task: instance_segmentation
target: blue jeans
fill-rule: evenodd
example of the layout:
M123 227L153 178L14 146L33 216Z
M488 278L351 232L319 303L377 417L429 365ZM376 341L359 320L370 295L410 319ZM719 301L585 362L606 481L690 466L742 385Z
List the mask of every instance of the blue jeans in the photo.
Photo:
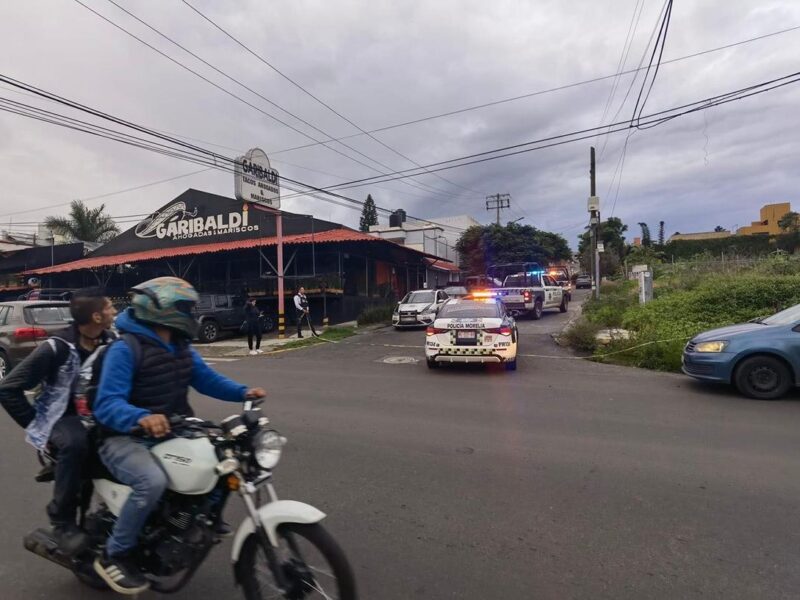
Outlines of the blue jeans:
M150 448L154 445L153 441L133 438L129 436L116 436L106 439L100 446L99 453L101 460L112 474L123 484L130 486L133 490L123 506L106 546L106 551L109 556L119 556L129 552L136 547L139 535L146 521L166 489L168 481L167 475L150 452Z

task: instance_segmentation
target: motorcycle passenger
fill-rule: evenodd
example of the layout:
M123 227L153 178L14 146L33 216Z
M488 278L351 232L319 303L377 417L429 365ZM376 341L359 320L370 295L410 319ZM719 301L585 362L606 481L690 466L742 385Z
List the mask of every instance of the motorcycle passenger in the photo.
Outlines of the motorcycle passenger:
M74 554L88 543L87 535L76 524L83 470L88 460L89 448L88 430L80 418L86 415L88 408L75 393L81 367L96 350L116 337L109 329L117 312L109 299L98 288L75 291L70 300L70 312L74 322L68 327L41 343L0 382L0 402L12 418L26 430L26 440L39 450L52 453L55 457L53 498L46 509L53 528L53 536L62 552L67 555ZM24 393L41 384L42 388L31 407Z
M160 277L135 286L131 291L131 306L117 318L116 324L123 336L123 341L113 344L106 353L94 408L95 418L101 426L99 454L104 464L119 481L132 488L132 492L124 504L102 555L94 563L95 570L113 590L126 594L136 594L149 587L148 582L130 560L145 522L167 487L168 480L165 472L150 452L150 448L170 432L169 416L193 414L188 402L189 386L202 394L226 401L236 402L266 396L262 388L249 389L212 370L190 345L199 325L191 313L199 297L189 282L173 277ZM138 425L150 438L131 436L131 432ZM123 343L131 334L138 346L138 357L130 343Z

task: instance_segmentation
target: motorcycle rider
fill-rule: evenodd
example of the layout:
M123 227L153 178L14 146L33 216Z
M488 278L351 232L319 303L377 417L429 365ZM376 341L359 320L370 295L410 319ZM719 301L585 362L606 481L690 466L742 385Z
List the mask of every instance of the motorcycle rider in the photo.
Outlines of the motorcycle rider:
M88 429L84 425L81 417L86 415L87 409L74 394L81 367L96 350L116 337L109 329L117 312L110 300L100 289L85 289L74 292L69 303L73 321L70 326L41 343L0 382L0 403L14 420L26 430L26 440L39 450L54 453L55 461L53 498L46 509L53 528L53 536L62 552L67 555L74 554L88 543L87 535L76 524L82 480L82 472L88 459L89 447ZM24 393L41 384L42 388L32 407Z
M167 476L150 451L151 447L170 432L169 416L177 415L192 416L188 400L189 386L205 395L232 402L265 396L264 390L239 384L212 370L190 345L199 325L191 312L199 297L189 282L173 277L159 277L135 286L131 291L131 306L117 318L116 324L124 339L111 346L106 353L94 408L95 418L101 426L99 454L104 464L118 480L133 489L123 506L103 554L94 563L95 570L113 590L126 594L136 594L148 588L149 584L130 559L138 541L139 533L167 487ZM129 434L138 425L150 438L134 437ZM126 337L138 345L138 355Z

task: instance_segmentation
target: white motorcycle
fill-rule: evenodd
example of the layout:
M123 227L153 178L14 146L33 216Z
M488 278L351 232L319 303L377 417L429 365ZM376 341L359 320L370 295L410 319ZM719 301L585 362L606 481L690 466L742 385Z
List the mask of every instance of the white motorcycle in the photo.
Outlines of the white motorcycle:
M326 515L310 505L290 500L279 500L272 484L272 473L280 458L286 439L269 426L269 421L256 406L258 402L246 401L242 414L226 418L219 425L193 418L172 418L172 437L152 447L151 451L168 475L168 490L141 533L136 558L139 567L150 582L152 591L171 593L183 588L219 540L215 528L229 494L236 491L244 502L248 516L235 533L232 552L234 578L248 600L322 598L326 599L355 600L357 596L354 575L342 550L320 523ZM91 480L85 481L80 523L90 536L90 546L74 556L62 555L49 530L37 529L25 537L25 548L71 570L80 581L94 588L105 589L107 584L93 571L93 561L100 554L131 488L117 483L96 459ZM96 498L96 507L90 512L93 494Z

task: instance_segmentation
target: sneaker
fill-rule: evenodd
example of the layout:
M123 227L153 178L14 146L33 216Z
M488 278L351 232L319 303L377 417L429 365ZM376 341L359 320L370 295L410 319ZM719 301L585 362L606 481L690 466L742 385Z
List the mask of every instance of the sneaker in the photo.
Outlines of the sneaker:
M137 568L131 562L126 556L110 557L104 553L94 561L94 570L112 590L122 594L131 595L137 594L144 591L149 588L149 583Z
M249 355L253 356L257 354L258 352L255 350L250 350L249 353Z
M305 337L301 334L298 334L297 337L299 339Z
M259 349L257 349L256 352L258 354L263 354L264 352L263 350Z
M59 551L70 558L89 546L89 536L73 522L65 525L53 525L53 540L57 543Z

